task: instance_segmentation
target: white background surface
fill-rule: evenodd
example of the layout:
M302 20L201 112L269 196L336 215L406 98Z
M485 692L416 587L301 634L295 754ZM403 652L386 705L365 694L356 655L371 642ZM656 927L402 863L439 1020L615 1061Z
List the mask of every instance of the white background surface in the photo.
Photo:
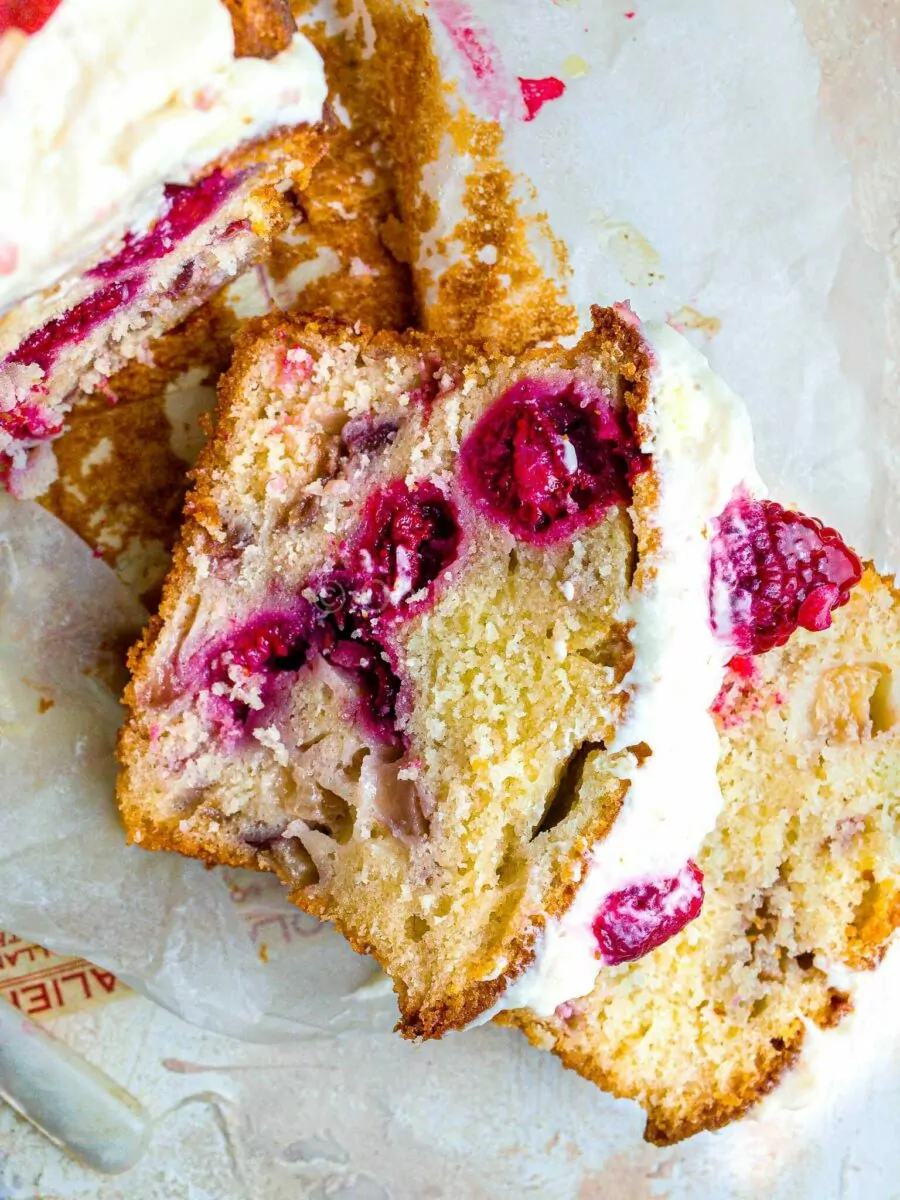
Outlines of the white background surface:
M18 797L28 803L28 845L0 839L0 926L94 957L218 1028L248 1028L264 1009L304 1023L293 1045L254 1046L199 1032L138 996L66 1022L61 1032L144 1100L158 1121L153 1150L140 1166L120 1180L103 1182L65 1161L6 1110L0 1111L0 1197L206 1198L336 1197L357 1200L541 1196L633 1200L661 1197L833 1200L900 1197L900 1140L897 1136L900 1018L894 1014L900 968L892 956L842 1032L817 1039L823 1051L751 1119L665 1152L641 1145L641 1113L602 1095L511 1032L488 1028L419 1048L390 1036L390 1000L352 996L367 968L326 932L306 928L264 968L222 884L193 865L121 850L107 808L112 710L63 653L41 651L38 625L23 619L8 645L34 676L39 662L62 678L72 703L53 717L53 740L16 759ZM578 52L591 70L529 125L512 124L512 165L529 170L554 229L576 245L576 300L596 300L598 279L648 313L668 313L687 303L722 320L721 332L703 348L748 401L759 431L761 465L774 486L836 522L869 553L886 553L894 525L894 441L871 432L896 429L896 382L882 367L900 326L895 292L885 309L887 273L878 252L896 251L898 124L896 94L900 36L890 3L804 3L801 15L825 72L822 118L816 60L787 0L648 0L630 21L608 0L561 5L533 0L534 23L504 22L503 55L510 76L560 74L563 58ZM59 595L63 570L77 571L93 612L102 594L119 620L111 576L55 529L46 518L47 566L57 571L55 590L33 579L45 607ZM627 224L655 248L662 280L646 284L615 233ZM76 749L88 766L77 798L62 773ZM79 882L106 878L106 898L85 906ZM842 155L849 157L867 251L850 207L850 175ZM521 15L522 4L485 3L484 12ZM122 941L117 922L124 920L134 936ZM89 700L96 719L82 720Z

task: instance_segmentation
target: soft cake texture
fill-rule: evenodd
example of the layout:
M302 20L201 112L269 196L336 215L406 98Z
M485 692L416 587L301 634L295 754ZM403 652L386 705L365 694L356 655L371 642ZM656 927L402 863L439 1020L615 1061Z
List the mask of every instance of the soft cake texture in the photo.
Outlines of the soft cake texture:
M722 741L719 775L726 804L697 861L705 875L706 899L699 919L641 961L603 971L591 996L561 1006L550 1020L520 1011L498 1019L522 1027L535 1045L555 1051L565 1063L613 1094L638 1100L648 1112L647 1138L662 1145L729 1122L769 1091L801 1052L807 1021L826 1028L852 1009L842 968L876 967L900 918L897 878L900 871L900 608L896 591L869 568L827 631L797 631L786 645L749 660L736 659L715 707Z
M208 860L276 871L296 904L335 923L357 949L373 953L394 979L406 1034L428 1037L467 1023L494 1002L528 963L543 920L568 906L590 847L613 822L625 788L603 746L621 717L631 650L617 613L634 574L640 491L652 495L652 470L637 476L633 517L614 495L607 510L557 542L521 540L477 510L459 469L459 447L489 404L519 381L555 387L561 377L604 393L622 429L647 400L648 359L639 331L611 310L597 310L595 329L572 350L550 348L508 358L416 335L373 334L326 321L266 319L248 331L222 384L216 433L200 461L161 611L131 657L130 716L121 738L119 801L130 839L147 848L173 848ZM351 576L380 555L354 551L364 533L371 548L384 528L414 538L414 519L384 515L396 495L416 495L436 537L420 574L397 556L398 600L378 581L366 591ZM385 654L370 646L361 607L381 605ZM339 642L321 651L321 629ZM319 632L309 634L312 604Z

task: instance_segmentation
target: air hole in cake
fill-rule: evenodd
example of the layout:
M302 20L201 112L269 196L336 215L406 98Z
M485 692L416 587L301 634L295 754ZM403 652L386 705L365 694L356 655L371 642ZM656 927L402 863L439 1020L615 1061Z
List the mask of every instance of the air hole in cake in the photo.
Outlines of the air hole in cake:
M618 682L624 679L634 666L634 648L631 643L626 625L614 624L610 629L606 638L601 642L577 649L575 654L594 665L603 667L612 671Z
M268 849L276 840L280 838L288 822L283 821L276 825L261 822L251 823L242 826L241 833L242 840L255 849Z
M407 936L414 942L419 942L429 932L429 925L423 918L417 915L413 915L406 920L405 927Z
M361 778L363 765L370 752L367 747L360 747L354 754L350 760L343 768L344 773L351 782L358 783Z
M749 1016L750 1021L759 1019L765 1013L769 1007L769 1000L765 997L754 1000L750 1007Z
M608 965L617 965L637 960L665 943L699 915L704 898L703 875L695 863L689 861L677 876L636 883L607 896L593 924L593 929L603 962Z
M323 732L310 739L303 742L298 745L297 749L300 754L305 753L317 746L328 737L328 732Z
M887 732L895 726L900 716L900 698L897 694L893 673L885 666L878 664L879 678L871 694L869 702L869 713L872 736Z
M346 799L319 782L317 786L319 792L322 816L326 832L339 844L346 844L352 836L355 823L355 809Z
M87 277L107 280L116 278L148 263L164 257L212 216L241 182L243 175L228 176L218 168L198 182L190 185L167 184L163 192L168 207L150 232L141 236L127 233L122 249L113 257L100 263L86 273Z
M787 509L774 502L737 494L716 522L711 554L710 605L713 629L741 654L759 654L786 643L798 626L815 632L829 627L833 610L847 603L850 591L863 575L860 560L845 544L838 533L817 520Z
M548 832L568 817L577 802L588 757L592 752L605 749L603 743L586 741L574 751L564 765L556 786L549 794L543 815L530 836L532 841L540 834Z
M393 836L407 842L413 842L424 836L428 830L428 821L423 808L422 798L409 769L410 765L408 759L399 755L390 757L382 751L368 757L365 761L361 775L362 792L370 798L375 819L389 829Z
M566 376L553 379L520 379L487 409L465 440L460 453L463 485L489 519L506 526L514 536L532 543L547 543L567 538L578 529L599 522L611 507L631 503L633 477L647 466L647 457L641 454L625 408L616 407L603 390Z

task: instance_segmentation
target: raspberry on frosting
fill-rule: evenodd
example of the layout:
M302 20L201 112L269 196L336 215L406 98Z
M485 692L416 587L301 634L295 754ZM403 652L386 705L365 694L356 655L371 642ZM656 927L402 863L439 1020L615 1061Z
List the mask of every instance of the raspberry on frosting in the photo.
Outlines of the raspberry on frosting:
M787 509L773 501L756 499L741 493L733 498L717 521L712 541L710 592L711 616L714 630L740 654L759 654L785 643L798 626L815 632L830 626L833 610L847 603L851 588L859 582L863 570L859 559L836 532L815 519Z
M704 896L702 871L690 860L677 876L630 885L607 896L600 911L594 920L593 929L603 962L608 965L617 965L636 960L662 945L698 916L701 910Z

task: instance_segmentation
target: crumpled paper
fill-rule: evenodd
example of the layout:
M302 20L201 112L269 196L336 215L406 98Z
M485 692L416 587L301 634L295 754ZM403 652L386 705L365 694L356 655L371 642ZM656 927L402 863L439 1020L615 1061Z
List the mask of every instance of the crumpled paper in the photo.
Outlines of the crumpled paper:
M507 162L523 177L522 205L547 214L551 230L566 243L572 270L568 292L584 318L591 301L629 298L642 315L665 317L699 343L718 370L745 396L755 421L761 470L775 494L821 515L882 566L896 564L897 495L892 492L888 458L897 445L881 420L888 278L883 257L866 245L852 207L850 174L818 106L818 69L793 8L784 0L721 5L718 0L648 0L633 10L605 0L522 6L507 0L482 0L474 13L456 0L438 0L431 10L441 62L475 112L504 121ZM4 499L0 511L2 693L0 845L0 926L59 950L88 957L192 1022L251 1039L390 1026L394 1004L367 964L328 930L286 906L274 881L232 872L208 872L197 863L125 847L112 802L114 737L121 711L97 667L105 646L140 626L144 615L112 575L72 534L38 507ZM554 76L565 84L565 92L526 122L518 79ZM489 93L454 33L460 21L492 46L494 79ZM458 216L448 203L437 218L450 232ZM447 188L438 171L432 173L437 191Z

